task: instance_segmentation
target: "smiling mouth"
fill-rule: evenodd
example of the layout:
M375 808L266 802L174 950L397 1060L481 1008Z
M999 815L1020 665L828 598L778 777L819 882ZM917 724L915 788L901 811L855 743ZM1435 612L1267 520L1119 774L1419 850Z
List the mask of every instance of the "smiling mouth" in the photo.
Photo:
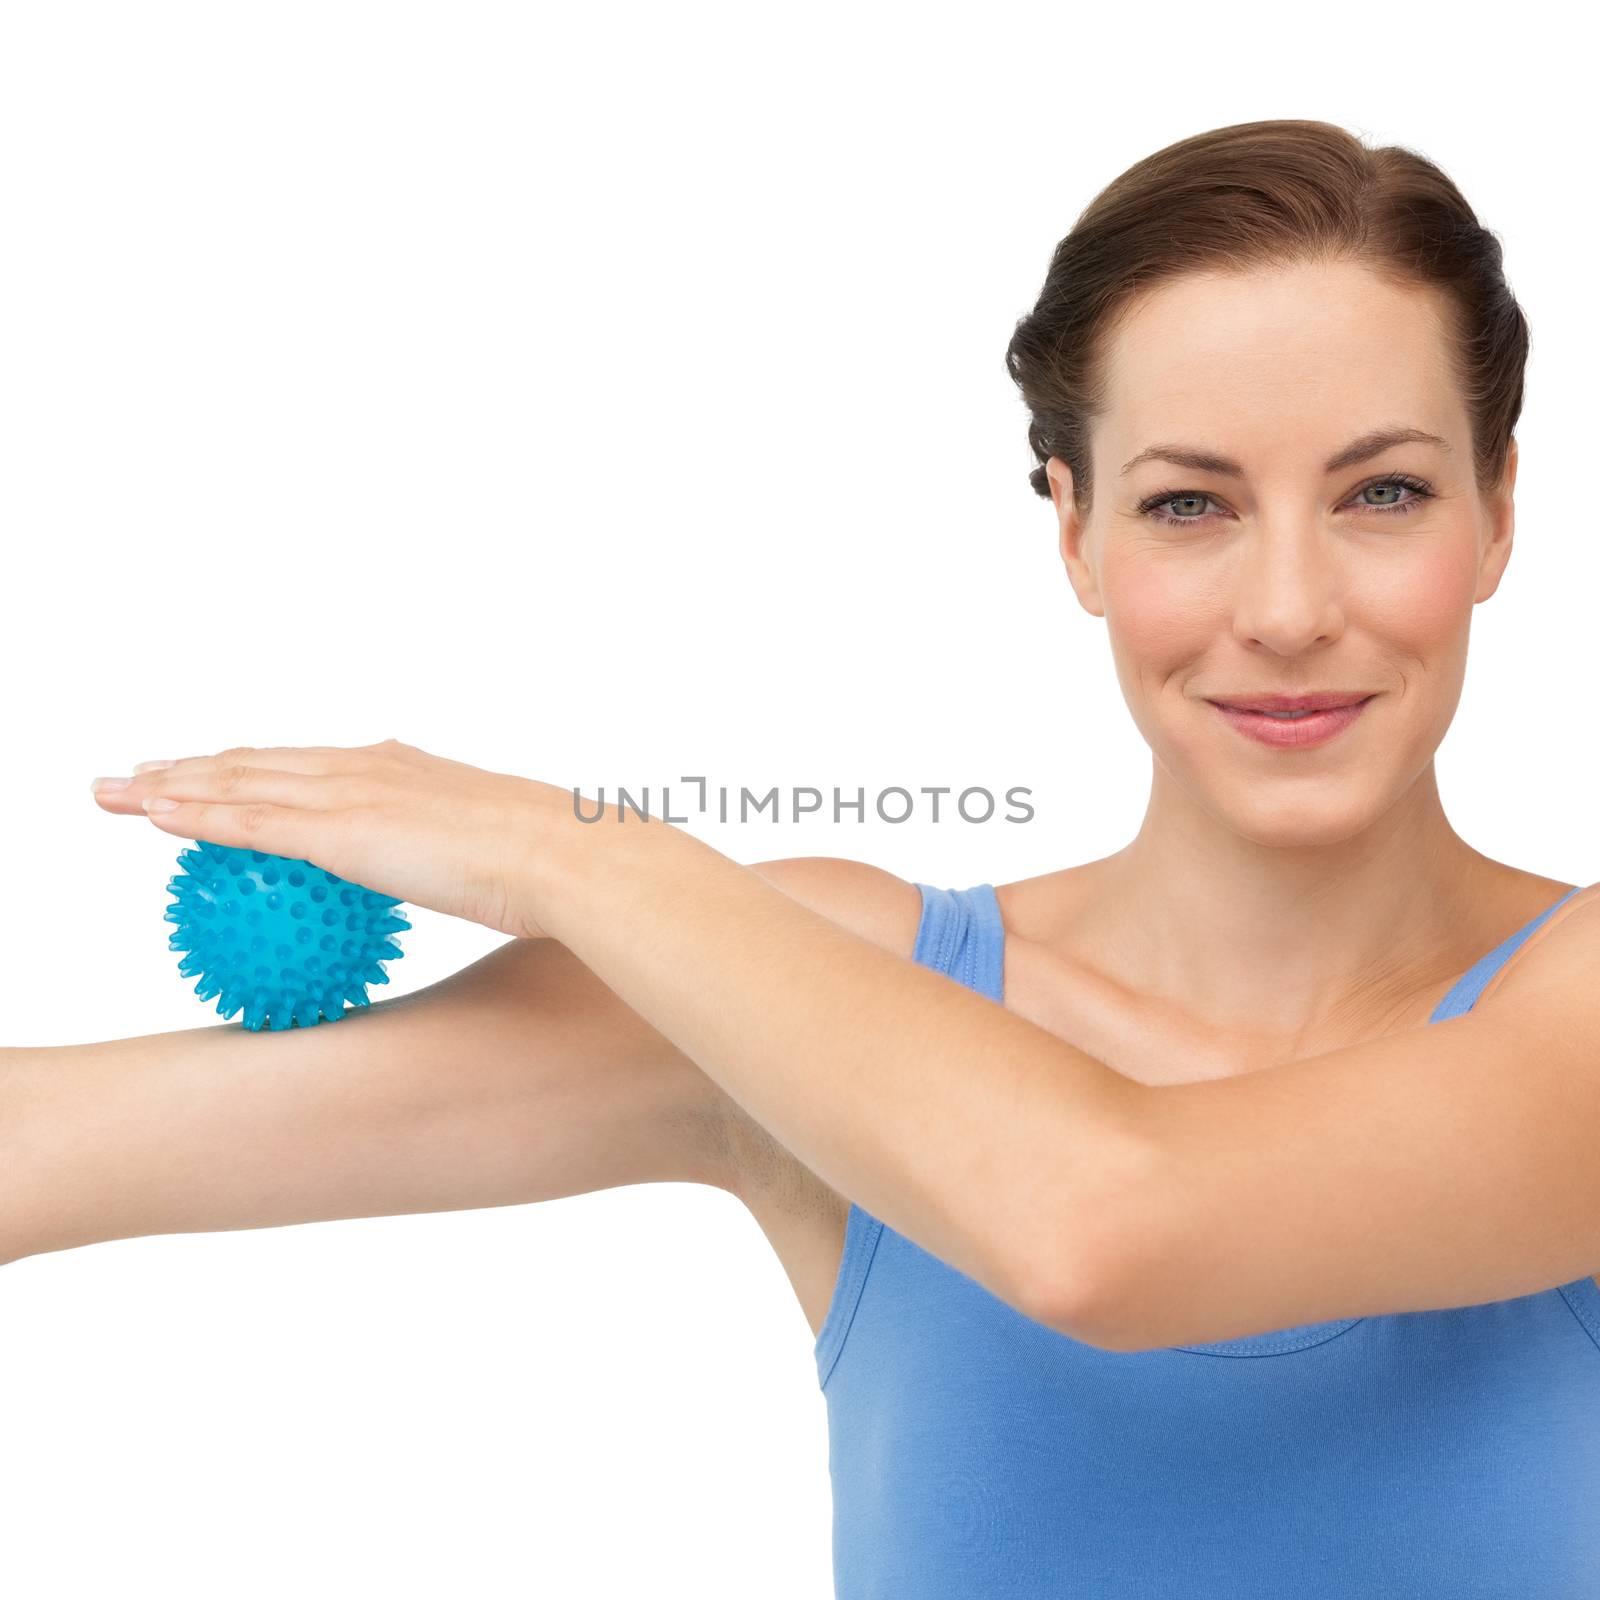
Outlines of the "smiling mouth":
M1322 705L1282 708L1244 706L1222 701L1208 701L1236 731L1260 745L1286 752L1319 747L1357 722L1365 706L1379 696L1375 693L1358 699L1344 699L1338 704L1335 695L1307 696L1302 698L1324 701Z
M1349 695L1263 696L1259 700L1243 701L1226 701L1212 698L1209 702L1220 709L1241 714L1264 715L1283 720L1296 720L1306 716L1357 708L1376 696L1377 692L1363 696L1354 694Z
M1270 709L1228 706L1224 703L1226 709L1234 710L1243 714L1263 716L1274 720L1297 721L1323 714L1324 710L1335 709L1352 709L1367 702L1364 700L1348 702L1346 706L1331 708L1303 709L1294 711L1278 711Z

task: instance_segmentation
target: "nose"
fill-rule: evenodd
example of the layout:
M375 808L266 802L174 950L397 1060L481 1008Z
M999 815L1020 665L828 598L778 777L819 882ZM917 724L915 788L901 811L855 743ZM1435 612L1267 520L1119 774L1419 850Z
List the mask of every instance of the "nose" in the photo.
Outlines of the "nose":
M1345 624L1338 564L1325 535L1313 525L1284 523L1272 527L1262 526L1254 536L1242 542L1233 578L1232 611L1234 635L1241 643L1289 656L1338 637Z

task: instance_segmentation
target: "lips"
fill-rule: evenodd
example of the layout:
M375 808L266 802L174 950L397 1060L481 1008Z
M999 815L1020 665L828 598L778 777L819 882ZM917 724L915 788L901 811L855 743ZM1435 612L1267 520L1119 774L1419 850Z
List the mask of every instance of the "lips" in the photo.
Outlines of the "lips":
M1211 702L1221 717L1238 732L1260 745L1283 751L1302 751L1321 746L1355 724L1363 716L1366 703L1375 695L1353 699L1343 695L1322 695L1323 700L1333 699L1342 703L1321 708L1304 710L1292 715L1272 715L1258 709L1241 708L1231 703ZM1301 700L1319 697L1301 696Z
M1267 694L1236 698L1212 698L1213 704L1235 710L1288 712L1329 710L1353 706L1373 697L1373 692L1355 691L1329 691L1306 694Z

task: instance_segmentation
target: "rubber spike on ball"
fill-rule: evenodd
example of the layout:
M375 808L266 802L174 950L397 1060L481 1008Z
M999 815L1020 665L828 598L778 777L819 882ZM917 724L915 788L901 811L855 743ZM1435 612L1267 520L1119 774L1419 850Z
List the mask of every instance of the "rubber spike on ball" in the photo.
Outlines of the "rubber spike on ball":
M217 1012L227 1021L243 1010L242 1026L256 1032L340 1020L347 1005L370 1006L366 984L389 982L382 963L405 955L391 936L412 924L393 909L402 902L343 879L307 861L196 840L195 848L183 850L167 887L174 898L163 919L176 925L168 947L181 954L180 975L197 978L194 992L203 1002L217 996Z

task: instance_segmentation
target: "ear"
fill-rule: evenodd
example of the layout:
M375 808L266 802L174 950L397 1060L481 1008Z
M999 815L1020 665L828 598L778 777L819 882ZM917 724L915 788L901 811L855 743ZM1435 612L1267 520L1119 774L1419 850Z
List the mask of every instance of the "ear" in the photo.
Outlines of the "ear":
M1498 587L1510 557L1514 534L1514 503L1513 494L1518 462L1517 442L1514 437L1510 441L1504 473L1499 485L1486 498L1488 539L1483 548L1474 604L1493 596Z
M1103 617L1105 613L1095 572L1084 551L1086 530L1074 502L1072 471L1060 457L1051 456L1046 464L1046 472L1059 524L1059 551L1074 591L1081 605L1092 615Z

